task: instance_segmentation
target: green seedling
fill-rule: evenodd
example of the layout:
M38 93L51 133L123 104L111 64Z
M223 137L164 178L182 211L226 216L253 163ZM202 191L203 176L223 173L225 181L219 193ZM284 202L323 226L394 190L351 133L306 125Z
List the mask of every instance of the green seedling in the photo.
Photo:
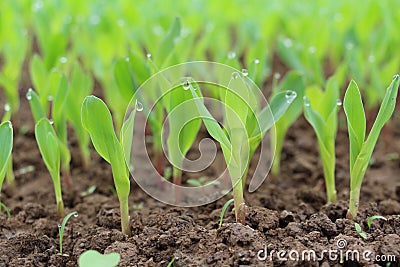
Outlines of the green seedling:
M366 140L365 141L366 129L366 119L360 92L357 84L352 80L347 89L344 100L344 108L347 119L349 139L350 141L350 196L349 207L346 218L353 219L356 217L358 211L361 185L375 146L379 137L381 131L383 127L389 120L394 111L397 97L400 80L399 75L395 75L391 83L387 89L376 119Z
M301 73L295 72L289 72L278 86L274 88L274 95L285 90L292 90L297 93L297 97L290 106L287 111L275 125L275 133L273 130L272 132L275 136L270 140L272 140L271 144L272 150L275 149L275 153L271 170L274 175L278 175L280 172L280 165L283 142L288 129L296 120L300 116L303 107L302 100L304 96L304 91L305 87Z
M65 216L60 225L58 225L59 237L59 250L60 255L65 256L70 256L67 254L63 254L63 237L65 229L65 227L68 221L72 216L77 217L78 217L78 213L75 211L74 211Z
M104 102L100 99L94 96L87 96L82 105L82 123L84 128L88 131L95 149L109 164L111 164L115 187L120 204L121 220L121 228L123 233L129 236L131 235L129 220L129 211L128 198L130 191L129 169L126 162L129 162L131 146L132 142L134 117L136 109L133 110L123 125L120 134L119 141L115 133L111 115L109 110Z
M176 87L169 91L169 100L167 106L169 125L169 134L167 139L169 159L173 166L173 180L174 184L181 185L182 171L182 162L190 148L194 142L201 125L201 120L198 116L197 110L191 108L192 103L190 101L192 97L189 87L190 80L186 80L183 84Z
M96 267L100 266L105 267L115 267L119 264L120 260L120 254L118 253L102 254L97 251L93 250L88 250L81 254L78 260L78 266L81 267Z
M9 208L3 203L0 201L0 212L1 212L3 208L6 213L8 217L11 217L11 213Z
M10 121L6 121L0 124L0 190L1 192L2 185L6 174L9 167L9 162L10 162L13 143L13 129L12 124Z
M174 256L168 264L167 267L172 267L174 263L176 258Z
M381 219L387 221L387 220L388 219L383 216L379 215L375 215L370 217L369 217L367 221L368 228L371 228L372 221L379 219Z
M15 191L15 177L13 169L13 165L12 152L8 160L6 175L5 173L7 183L13 191L14 189ZM10 121L11 115L11 109L9 104L5 104L5 113L1 122L3 122ZM0 182L0 189L1 191L1 186L2 184Z
M68 94L66 102L65 109L67 116L68 121L70 122L76 134L78 140L78 144L81 152L82 158L82 162L84 169L88 169L90 162L90 152L89 148L90 138L88 134L84 129L82 125L81 118L81 104L84 100L84 98L92 92L93 88L93 83L92 79L89 75L85 73L80 64L76 63L73 67L70 79L69 86Z
M231 203L232 204L234 201L234 199L231 199L227 201L224 205L221 210L219 223L219 227L221 227L223 222L223 219L227 210Z
M67 135L66 110L66 102L68 91L67 81L65 76L60 73L53 72L54 76L52 76L54 80L54 84L58 85L54 88L57 88L56 95L54 99L52 99L53 103L52 108L52 123L54 124L56 136L59 142L59 146L61 162L61 168L64 180L68 188L70 188L72 184L70 173L70 166L71 156L70 152L68 148ZM40 97L36 92L29 88L26 98L28 99L32 112L36 125L42 118L47 118L46 108L42 105ZM46 101L48 100L46 96Z
M89 186L86 191L82 192L80 195L81 197L85 197L94 193L96 189L96 186L94 185L90 186Z
M337 117L338 107L341 106L341 102L339 98L339 90L338 85L334 77L328 80L325 92L322 92L319 88L315 87L310 88L306 93L307 96L304 97L304 115L306 119L312 126L317 136L320 156L322 160L325 182L327 197L328 202L336 202L335 173L335 140L337 129Z
M224 100L225 110L225 122L226 128L222 128L217 121L209 112L199 95L200 90L196 90L191 83L188 84L199 113L209 133L216 141L220 143L222 150L229 172L233 188L235 212L236 221L245 224L245 204L243 194L244 187L251 158L266 133L274 124L274 122L279 120L296 97L296 93L292 91L283 92L276 95L272 100L269 105L260 111L253 107L259 107L256 98L256 93L253 88L248 86L246 77L235 71L227 88L221 93Z
M64 215L64 206L62 198L62 194L60 176L60 159L61 155L60 142L50 121L46 118L42 118L36 123L35 130L35 135L40 152L42 156L44 162L51 176L53 183L55 192L57 208L57 214L61 219Z
M360 225L361 224L355 223L354 225L357 232L363 239L367 239L367 235L362 229Z

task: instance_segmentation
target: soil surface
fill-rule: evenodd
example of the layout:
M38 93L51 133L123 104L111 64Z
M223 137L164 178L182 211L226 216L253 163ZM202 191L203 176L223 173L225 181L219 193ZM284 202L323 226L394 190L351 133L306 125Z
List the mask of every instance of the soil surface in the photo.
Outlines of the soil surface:
M1 200L11 209L11 218L1 211L0 216L0 266L77 266L78 255L91 248L103 253L119 252L121 256L120 266L166 266L175 257L173 266L376 266L400 266L400 157L400 115L398 109L392 122L378 143L362 188L359 214L356 219L366 234L366 238L362 238L356 230L353 221L345 219L349 195L348 141L344 113L340 113L340 125L337 140L337 156L336 179L338 203L326 204L322 166L319 159L315 136L312 129L302 117L290 129L284 144L280 176L270 176L255 193L245 195L248 206L245 226L234 222L234 213L230 208L225 215L222 226L218 225L221 208L231 196L227 196L209 205L193 208L178 208L161 203L148 196L132 181L130 199L130 209L132 237L128 238L121 233L118 199L114 193L111 167L93 151L90 170L82 169L77 142L71 133L71 139L73 188L69 190L63 185L63 196L67 213L77 211L80 216L70 218L64 236L63 250L68 256L59 256L58 226L60 219L56 217L55 197L50 176L43 163L35 141L32 118L27 101L21 97L21 109L15 120L15 144L13 152L17 189L13 190L7 184L3 185ZM373 215L384 215L388 220L374 220L370 229L366 220ZM92 194L81 196L93 184L97 187ZM0 97L0 104L4 105L4 98ZM311 250L316 252L313 259ZM27 92L21 90L21 96Z

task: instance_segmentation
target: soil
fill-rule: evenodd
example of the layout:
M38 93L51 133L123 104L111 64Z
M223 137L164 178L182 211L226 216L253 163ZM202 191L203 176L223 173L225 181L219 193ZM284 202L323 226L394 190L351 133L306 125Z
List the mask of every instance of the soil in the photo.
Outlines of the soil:
M59 256L58 225L60 221L56 215L55 198L50 176L42 161L35 141L32 119L27 101L21 96L21 109L15 120L15 144L13 152L17 189L13 190L5 184L2 190L1 200L11 209L11 218L0 212L0 266L77 266L78 255L91 248L103 253L119 252L121 256L120 266L166 266L175 257L173 266L375 266L399 266L400 258L400 157L400 115L396 114L384 138L379 141L362 187L360 211L355 221L359 223L366 234L365 240L355 231L354 222L345 218L348 205L349 191L348 140L345 128L344 114L340 114L340 125L337 140L337 153L336 181L338 196L338 203L326 204L322 167L312 129L302 117L289 130L283 150L281 175L270 176L255 193L245 195L248 206L245 226L234 222L234 212L230 210L225 214L222 226L218 225L221 208L231 196L227 196L209 205L193 208L178 208L158 202L147 195L132 181L130 199L130 209L132 236L128 238L121 233L118 200L114 193L111 167L93 151L90 170L84 170L81 165L76 139L72 136L70 145L72 153L71 171L74 182L72 190L62 187L66 212L78 211L79 216L68 221L64 235L63 250L68 256ZM302 251L313 250L320 259L310 261L301 257ZM369 230L366 221L371 215L384 215L388 220L375 220ZM93 185L97 186L95 192L84 197L80 194ZM359 259L344 256L348 250L360 252ZM379 261L375 256L386 257L394 255L390 265L385 261ZM362 257L362 253L371 250L370 261ZM290 260L295 257L294 250L300 252L300 260ZM328 257L327 250L334 251L332 257ZM26 172L28 166L33 166L35 170ZM0 105L4 104L4 98L0 96Z

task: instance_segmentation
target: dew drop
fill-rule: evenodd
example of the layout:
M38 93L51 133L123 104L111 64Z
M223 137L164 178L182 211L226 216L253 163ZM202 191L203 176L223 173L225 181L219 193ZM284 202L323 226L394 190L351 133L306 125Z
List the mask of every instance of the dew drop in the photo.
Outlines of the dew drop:
M119 27L123 27L125 24L124 20L122 19L118 19L117 23Z
M233 72L232 74L232 78L235 79L239 78L239 73L237 72Z
M304 105L305 106L309 107L310 105L310 101L308 97L306 96L303 97Z
M68 60L67 57L63 57L65 56L62 57L59 59L60 63L64 64L67 63Z
M242 74L244 77L248 76L248 70L246 69L242 69Z
M279 80L281 78L281 74L278 72L277 71L274 75L274 79L277 80Z
M395 74L392 79L394 80L399 78L399 74Z
M337 102L337 106L342 106L342 102L341 99L338 99Z
M27 94L26 93L26 98L28 101L32 100L32 91L34 91L30 88L29 87Z
M345 46L347 50L352 50L354 48L354 44L351 42L346 43L346 46Z
M136 100L136 102L135 106L137 111L143 111L143 104L140 102Z
M11 107L9 103L7 103L4 105L4 109L6 112L10 111Z
M288 38L286 38L283 42L284 46L287 47L291 47L293 44L292 40Z
M370 63L376 62L375 61L375 56L373 55L369 55L368 60Z
M50 119L49 121L52 126L54 123L53 119Z
M53 96L50 94L49 96L48 94L47 100L50 102L54 101L53 100Z
M234 59L236 57L236 53L234 51L230 51L227 56L228 56L228 59Z
M183 88L184 90L188 90L190 87L190 83L187 79L183 84Z
M254 62L255 64L259 64L260 62L261 61L257 58L253 60L255 61Z
M76 213L72 216L77 217L78 217L78 213Z
M151 59L152 57L151 53L147 53L146 56L148 59Z
M128 62L130 61L130 59L127 55L127 57L125 57L125 61Z
M58 228L61 228L62 227L59 223L58 226Z
M286 92L285 96L287 103L292 103L295 98L297 97L297 93L294 91L289 90L289 91Z

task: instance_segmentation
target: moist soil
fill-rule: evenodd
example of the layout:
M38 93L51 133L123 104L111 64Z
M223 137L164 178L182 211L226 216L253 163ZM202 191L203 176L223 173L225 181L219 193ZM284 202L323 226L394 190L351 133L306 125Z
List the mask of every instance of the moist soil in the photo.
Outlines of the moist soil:
M326 203L322 166L319 159L316 138L311 128L301 116L290 129L284 144L280 176L271 175L255 193L246 192L245 197L248 206L245 226L234 222L234 212L229 208L220 228L219 219L222 206L232 196L227 196L206 206L191 208L174 207L154 200L139 188L132 179L130 199L130 217L132 237L124 236L120 230L120 217L118 200L113 189L113 180L110 166L93 151L90 169L83 170L76 140L71 132L70 146L72 153L71 171L74 184L70 190L63 185L63 195L66 213L77 211L80 216L70 218L64 234L63 251L70 256L60 256L59 251L58 225L61 221L56 215L55 198L51 178L43 163L35 141L32 118L27 101L21 97L21 109L14 121L15 134L13 155L17 186L14 190L4 183L1 199L11 210L11 218L1 211L0 216L0 266L76 266L79 255L92 248L102 253L118 252L121 256L120 266L167 266L174 257L174 266L399 266L400 256L400 158L400 116L399 109L378 143L364 181L361 194L360 212L353 222L345 218L348 206L349 186L348 142L344 115L341 111L337 144L336 184L338 193L338 202L331 204ZM374 220L370 229L367 225L367 219L373 215L383 215L387 220ZM361 237L355 229L355 221L359 223L366 234L366 238ZM301 254L308 250L315 250L316 258L309 259ZM86 196L80 195L94 184L96 188L93 193ZM347 251L359 252L359 258L345 255ZM390 263L378 259L393 256ZM209 179L213 179L212 170L207 172ZM365 257L361 256L364 251L372 251ZM294 260L296 256L295 251L299 252L299 260ZM189 154L196 155L197 151L193 149ZM4 105L4 98L0 97L0 104ZM34 170L29 172L28 166L33 166ZM21 90L22 97L27 92ZM188 176L184 175L184 183Z

